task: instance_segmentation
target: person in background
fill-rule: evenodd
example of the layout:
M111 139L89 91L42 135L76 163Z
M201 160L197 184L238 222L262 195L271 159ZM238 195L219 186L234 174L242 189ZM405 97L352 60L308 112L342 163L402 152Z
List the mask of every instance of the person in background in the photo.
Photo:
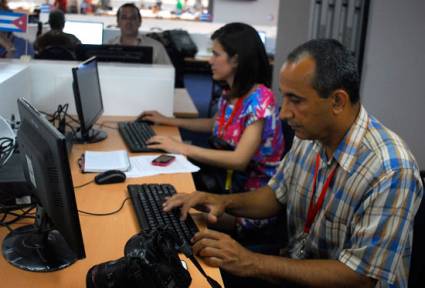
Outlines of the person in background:
M13 58L13 57L15 54L16 49L12 39L11 40L12 33L2 32L0 32L0 58Z
M168 152L182 154L195 161L201 166L201 171L194 174L195 183L198 189L205 189L210 192L217 193L230 193L253 190L266 185L270 178L275 172L284 153L282 128L275 96L269 87L270 81L270 67L264 46L255 30L252 26L242 23L229 23L216 31L211 35L213 55L209 60L214 80L221 81L224 89L218 104L218 111L214 117L202 119L183 119L167 117L156 111L146 111L141 114L140 118L162 125L171 125L198 132L211 132L211 148L205 148L180 142L172 138L158 135L149 140L152 148L158 148ZM235 236L248 243L271 242L279 241L275 236L275 230L271 227L280 219L274 218L270 219L256 220L244 218L230 218L229 227Z
M67 11L67 0L55 0L53 6L57 9L61 10L64 13L68 12Z
M349 50L334 39L316 39L303 44L290 53L280 71L279 82L283 98L280 117L287 120L296 135L291 149L282 161L277 172L266 186L252 192L222 196L199 192L174 196L164 203L165 212L180 206L183 220L191 207L207 208L209 220L215 222L224 211L240 216L262 218L284 213L287 218L288 245L280 257L264 255L249 251L225 234L207 229L196 234L193 239L193 252L210 265L219 267L232 274L239 276L241 281L254 277L276 282L281 285L285 282L304 287L407 287L409 268L412 249L413 222L423 195L423 188L417 163L406 145L400 138L367 112L360 102L359 87L360 81L355 59ZM244 284L235 287L253 287Z
M153 48L153 64L159 64L172 65L169 57L163 45L158 41L149 37L139 34L139 29L142 23L142 18L139 9L132 3L126 3L121 6L118 10L117 15L117 23L122 34L114 38L109 41L108 44L124 45L129 46L149 46Z
M62 31L65 25L65 15L62 10L57 9L50 12L48 21L50 26L51 30L43 34L37 38L34 44L34 49L38 52L36 53L41 53L44 49L50 46L60 46L65 48L71 51L71 52L75 52L76 46L82 43L77 37L72 34L66 33Z

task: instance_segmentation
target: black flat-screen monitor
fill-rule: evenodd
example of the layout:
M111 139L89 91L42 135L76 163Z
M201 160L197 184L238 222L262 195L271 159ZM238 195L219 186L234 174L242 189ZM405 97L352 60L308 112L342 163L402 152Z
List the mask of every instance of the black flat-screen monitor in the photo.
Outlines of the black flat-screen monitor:
M85 252L71 174L69 164L65 138L44 116L23 99L18 99L18 107L21 123L17 137L27 182L32 187L35 201L37 205L35 224L20 227L12 231L5 237L2 248L3 254L7 261L17 267L25 270L37 272L46 271L53 271L67 267L79 259L85 258Z
M98 142L106 138L107 134L103 131L97 129L93 129L93 126L101 115L102 115L104 110L99 78L97 59L93 57L80 64L78 67L72 68L74 98L77 112L80 123L79 131L75 134L74 141L78 143L93 143Z
M103 62L118 62L131 63L148 64L152 64L153 60L153 48L149 46L134 46L112 45L96 45L82 44L77 47L76 51L77 59L83 61L91 57L96 56L97 60Z

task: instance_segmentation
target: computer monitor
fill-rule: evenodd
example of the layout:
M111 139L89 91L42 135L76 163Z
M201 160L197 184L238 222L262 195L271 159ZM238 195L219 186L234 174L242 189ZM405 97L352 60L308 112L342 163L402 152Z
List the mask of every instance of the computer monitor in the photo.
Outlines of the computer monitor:
M80 124L79 131L74 136L74 142L79 143L93 143L98 142L106 138L107 136L106 132L93 128L93 126L101 115L103 114L103 103L100 85L98 69L96 57L92 57L79 65L78 67L72 68L73 82L73 89L76 108Z
M35 224L20 227L10 232L4 239L2 248L5 259L13 265L21 269L37 272L58 270L67 267L79 259L85 258L85 251L71 175L66 147L65 138L44 116L23 99L18 99L18 107L21 123L17 137L17 141L22 155L25 177L28 183L33 189L34 198L37 205Z
M107 62L118 62L131 63L152 64L153 60L153 48L149 46L134 46L112 45L90 45L84 44L78 46L76 50L77 58L82 61L83 61L91 57L96 56L98 61Z
M67 20L64 27L63 31L74 35L84 44L103 44L103 23L101 22L76 21L71 21Z
M259 35L261 40L263 43L263 45L266 45L266 32L264 31L257 31L258 35Z

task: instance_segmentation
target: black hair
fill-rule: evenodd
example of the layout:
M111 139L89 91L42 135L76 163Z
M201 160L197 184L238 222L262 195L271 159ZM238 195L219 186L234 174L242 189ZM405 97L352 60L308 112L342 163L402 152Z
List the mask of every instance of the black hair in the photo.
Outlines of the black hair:
M295 62L305 56L311 56L315 62L315 72L312 81L312 86L318 93L321 98L328 98L332 92L338 89L343 89L348 93L351 103L356 103L360 101L359 89L360 83L360 79L355 58L351 52L339 42L333 39L315 39L307 42L294 49L287 57L287 62Z
M49 15L49 19L48 21L50 26L52 30L61 30L64 28L65 22L65 16L62 10L58 9L54 9L56 10L51 11Z
M141 16L139 8L133 3L126 3L122 5L121 5L117 12L117 22L119 21L120 15L123 8L131 8L138 12L137 13L137 14L140 21L142 20L142 16Z
M230 58L236 55L237 57L237 67L235 72L233 85L230 87L229 96L237 98L242 97L256 84L263 84L270 88L271 68L269 64L268 59L264 45L257 31L250 25L242 23L229 23L218 29L212 34L211 39L219 42Z

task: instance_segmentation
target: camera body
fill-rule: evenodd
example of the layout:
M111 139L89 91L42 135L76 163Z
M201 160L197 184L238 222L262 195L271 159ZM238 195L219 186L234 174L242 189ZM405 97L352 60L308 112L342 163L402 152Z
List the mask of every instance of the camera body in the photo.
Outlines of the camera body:
M95 265L88 271L86 279L86 284L88 288L97 288L106 287L110 288L133 287L156 288L188 288L191 282L191 277L187 270L183 267L177 253L179 245L172 232L165 228L161 227L153 230L137 234L128 240L125 249L125 256L119 259Z

